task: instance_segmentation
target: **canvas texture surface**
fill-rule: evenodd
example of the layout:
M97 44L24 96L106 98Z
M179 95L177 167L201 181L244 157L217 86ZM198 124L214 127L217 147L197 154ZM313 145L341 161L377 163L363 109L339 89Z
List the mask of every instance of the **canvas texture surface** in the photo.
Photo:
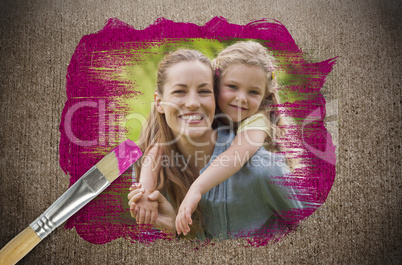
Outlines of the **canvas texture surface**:
M243 25L258 19L267 18L278 20L286 27L299 47L316 61L322 61L338 56L337 61L322 90L327 103L326 126L336 146L337 161L335 181L325 203L296 230L279 242L260 247L247 247L245 240L228 240L202 246L198 243L186 241L160 241L150 244L134 242L121 238L102 245L91 244L80 238L74 230L64 230L61 226L44 240L23 259L20 264L243 264L379 264L398 264L402 261L401 250L401 138L401 32L402 5L397 1L287 1L283 4L279 1L188 1L184 2L151 0L147 1L5 1L1 1L0 82L1 86L0 101L0 248L4 245L33 221L69 187L69 178L59 166L60 118L66 99L66 72L72 55L82 36L100 31L109 18L116 18L138 29L144 29L161 17L178 22L190 22L202 26L216 16L223 16L228 22Z

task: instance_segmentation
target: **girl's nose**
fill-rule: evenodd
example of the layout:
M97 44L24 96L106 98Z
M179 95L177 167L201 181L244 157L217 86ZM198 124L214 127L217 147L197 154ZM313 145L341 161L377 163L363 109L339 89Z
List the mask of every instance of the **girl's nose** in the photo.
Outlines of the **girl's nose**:
M239 93L236 97L236 99L237 101L246 103L247 102L247 98L246 97L243 93Z

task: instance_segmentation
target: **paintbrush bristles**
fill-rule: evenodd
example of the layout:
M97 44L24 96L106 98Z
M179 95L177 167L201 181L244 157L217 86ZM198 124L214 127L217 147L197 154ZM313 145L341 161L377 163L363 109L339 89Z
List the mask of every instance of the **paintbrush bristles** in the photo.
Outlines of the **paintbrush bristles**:
M110 183L114 181L116 178L120 176L118 162L115 152L111 152L108 154L101 160L95 165Z

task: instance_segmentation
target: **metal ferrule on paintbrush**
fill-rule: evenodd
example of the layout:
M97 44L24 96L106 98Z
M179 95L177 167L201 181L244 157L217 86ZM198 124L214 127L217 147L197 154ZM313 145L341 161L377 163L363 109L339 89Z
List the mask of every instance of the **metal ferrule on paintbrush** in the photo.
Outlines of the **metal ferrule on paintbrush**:
M41 215L33 222L29 225L42 240L74 214L90 201L102 192L102 191L111 184L96 166L94 166L88 171L77 181L63 194Z

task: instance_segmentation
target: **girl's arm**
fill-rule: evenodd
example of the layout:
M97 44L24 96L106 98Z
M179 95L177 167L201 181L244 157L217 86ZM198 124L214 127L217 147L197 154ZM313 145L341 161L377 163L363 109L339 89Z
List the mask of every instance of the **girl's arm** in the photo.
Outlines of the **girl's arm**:
M263 144L267 136L267 133L261 130L255 129L250 129L237 134L230 147L225 152L221 153L193 183L180 206L178 214L176 218L176 228L179 235L182 231L185 236L190 230L188 224L192 224L191 214L195 210L197 205L200 200L202 195L217 185L226 180L240 170L243 166L256 152Z
M225 152L221 153L193 183L191 186L190 190L199 191L202 195L217 185L226 180L240 170L243 166L256 152L263 144L267 136L266 132L254 129L240 132L234 139L230 147Z
M156 187L157 181L157 177L159 173L160 169L160 165L159 161L160 157L159 151L157 147L152 147L146 155L143 160L142 166L141 167L141 171L139 179L139 181L142 185L143 188L147 191L153 191Z
M142 187L141 191L145 196L140 199L137 203L133 204L129 201L130 210L132 217L135 218L138 224L154 224L157 217L157 211L158 207L157 202L153 202L146 199L148 195L149 195L155 190L157 182L157 177L159 173L160 168L160 164L158 160L160 158L159 153L157 147L153 147L146 155L144 159L141 167L141 171L139 181Z

